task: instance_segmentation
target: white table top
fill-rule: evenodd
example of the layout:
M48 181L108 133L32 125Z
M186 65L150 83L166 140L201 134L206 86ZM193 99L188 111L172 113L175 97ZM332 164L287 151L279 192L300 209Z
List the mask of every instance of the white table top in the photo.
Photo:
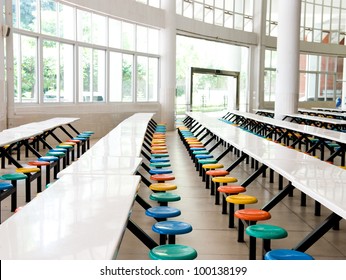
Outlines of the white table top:
M346 124L346 120L344 120L332 118L323 117L315 116L300 114L286 114L284 115L289 117L296 118L297 118L309 120L319 122L327 123L335 125L340 125L345 126Z
M131 175L135 174L137 170L140 166L142 162L142 158L136 157L117 157L105 155L106 156L94 156L82 157L77 161L68 166L58 173L58 179L62 176L67 174L84 175L92 174L94 175L98 174L123 175Z
M21 130L21 129L14 128L12 129L8 129L1 132L0 133L0 147L17 142L18 141L24 140L42 133L42 130L32 129L25 129Z
M318 115L327 115L344 118L346 117L346 114L341 111L337 111L337 109L324 110L320 110L317 108L308 109L298 108L298 112L311 114Z
M8 219L0 225L0 239L5 242L0 242L0 259L43 259L63 259L67 260L78 259L100 260L115 259L123 236L140 181L140 176L102 175L85 175L81 176L65 175L29 203L20 211Z

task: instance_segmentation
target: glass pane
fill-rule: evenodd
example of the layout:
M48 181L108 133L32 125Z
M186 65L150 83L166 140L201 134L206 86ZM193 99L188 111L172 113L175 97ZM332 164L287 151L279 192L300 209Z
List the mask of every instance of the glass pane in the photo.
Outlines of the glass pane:
M110 54L109 69L109 100L112 102L121 102L122 100L122 69L122 54L120 53L111 52Z
M215 0L214 5L217 9L218 8L223 9L224 7L224 0ZM229 0L225 1L227 2Z
M330 29L331 10L329 7L324 7L323 10L323 30L329 31Z
M225 0L225 10L227 10L233 12L234 10L234 0Z
M160 8L160 0L149 0L149 5L153 7Z
M224 14L223 10L217 9L215 9L215 25L223 26L223 16Z
M21 70L21 94L22 102L38 102L37 95L38 91L37 90L37 39L35 38L25 36L21 36L21 61L22 65L20 66Z
M93 74L92 83L93 93L93 97L92 101L97 102L104 102L105 100L105 51L101 50L93 50L93 59L92 70Z
M244 14L251 16L253 16L253 0L245 0Z
M334 32L335 31L339 29L340 17L340 9L337 9L333 8L332 11L332 19L334 20L331 20L331 28ZM342 20L345 21L345 19Z
M60 72L59 70L60 78L60 102L73 102L74 100L74 49L73 45L65 44L60 44Z
M213 24L213 22L214 12L212 8L205 8L204 11L204 22L211 24Z
M19 86L20 88L21 70L21 64L20 45L20 36L17 34L13 34L13 48L14 62L13 60L14 66L14 102L19 102L20 100L20 91L21 93Z
M306 73L305 72L301 73L300 72L299 87L299 102L308 101L307 93L306 88L307 85L306 80Z
M315 4L314 20L314 28L321 29L322 27L322 6L316 5Z
M196 20L203 21L203 13L204 5L199 3L195 3L194 6L194 19Z
M311 4L306 4L305 21L305 27L312 28L313 26L313 5Z
M133 100L133 57L134 56L130 55L123 54L122 61L122 101L125 102L132 102Z
M232 14L225 12L225 22L224 26L228 28L233 28L233 14Z
M18 12L19 10L19 6L17 6L17 0L12 0L12 21L13 27L19 28L18 27L18 22L19 16L18 18L19 14Z
M90 102L92 98L92 90L91 85L92 87L92 80L91 82L92 76L91 70L92 60L92 49L83 47L79 47L79 102Z
M275 91L276 75L276 71L270 70L265 70L264 73L264 101L269 102L274 102L275 100Z
M237 0L236 2L235 0L234 12L242 14L244 13L244 5L243 0Z
M43 70L44 68L43 75L43 102L59 102L58 82L59 58L59 43L52 41L43 41Z
M182 10L183 0L176 0L176 14L181 15L182 15Z
M113 19L110 18L109 21L109 46L113 48L121 48L121 21L120 21Z
M135 31L134 24L129 23L125 22L122 22L122 48L128 50L134 50L134 41Z
M140 57L140 55L137 59L137 101L141 102L149 100L148 99L148 58L146 57Z
M72 40L75 39L75 12L74 8L63 4L59 3L59 16L58 14L59 22L59 36L63 38L70 39Z
M41 0L41 31L43 34L47 34L56 36L57 34L57 5L55 1L51 0Z
M159 53L159 30L150 28L148 28L148 53L157 54Z
M192 18L192 13L193 11L192 4L184 1L183 4L183 16L190 18Z
M137 51L140 52L145 52L145 54L148 50L148 28L146 27L137 25L137 41L136 39L137 47Z
M252 18L244 18L244 31L252 32L253 30L253 22Z
M243 15L240 15L236 14L235 17L235 24L234 28L236 29L243 30Z
M158 59L156 58L149 58L149 62L148 69L149 73L148 78L148 101L158 101L158 79L159 75L158 70Z
M37 31L37 13L38 15L37 6L37 0L26 0L24 1L20 1L20 28L32 31Z
M92 13L81 10L77 10L77 23L78 21L77 28L78 26L77 33L77 40L84 42L91 43L91 14Z
M92 41L94 44L106 46L106 32L107 31L106 24L106 17L96 14L92 14Z

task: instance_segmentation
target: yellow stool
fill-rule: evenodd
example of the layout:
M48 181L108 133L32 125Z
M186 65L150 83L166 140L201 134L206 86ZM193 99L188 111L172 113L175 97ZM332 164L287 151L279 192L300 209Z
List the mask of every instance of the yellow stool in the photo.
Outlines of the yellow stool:
M226 197L226 202L230 203L229 204L229 227L232 228L234 227L234 220L235 206L233 205L239 205L239 210L244 209L246 204L247 205L250 204L254 204L258 202L258 199L254 196L243 194L239 194L235 195L231 195Z
M175 184L167 183L154 183L149 186L150 189L157 192L162 192L169 191L177 189L177 186Z
M41 192L42 190L41 169L37 167L23 167L21 168L17 168L16 171L18 173L22 173L28 176L27 177L25 180L25 192L26 202L29 202L31 199L31 182L35 179L37 179L37 192Z
M213 170L223 168L224 166L223 164L217 163L213 163L211 164L203 164L201 170L202 168L202 181L205 182L206 182L206 189L209 189L210 187L210 182L209 178L206 174L209 170Z

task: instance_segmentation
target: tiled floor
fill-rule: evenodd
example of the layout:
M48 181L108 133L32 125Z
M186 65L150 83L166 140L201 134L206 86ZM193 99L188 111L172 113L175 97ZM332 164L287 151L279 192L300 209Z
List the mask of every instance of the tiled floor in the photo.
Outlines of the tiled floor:
M177 243L186 244L194 247L198 252L198 260L239 260L248 259L248 240L246 236L245 243L237 243L237 229L228 228L228 215L221 215L221 205L214 205L214 198L207 189L195 170L192 162L176 131L169 131L167 135L167 144L173 171L176 178L175 182L178 187L175 192L181 195L181 201L170 204L180 209L183 214L175 220L181 220L192 224L194 230L189 234L177 236ZM330 212L322 208L322 216L318 217L314 216L314 205L313 201L308 200L308 207L300 207L300 194L296 191L293 197L288 197L271 211L272 217L268 223L276 224L287 229L289 234L286 239L272 241L272 248L290 248L295 245L312 230L314 226L327 217ZM346 260L346 223L343 219L340 224L340 230L329 232L307 251L317 259L323 260L336 259ZM122 260L148 260L148 248L130 232L126 229L118 257ZM249 186L246 193L257 197L259 201L256 206L260 207L277 192L277 176L274 183L269 183L269 177L259 177L253 184ZM146 216L142 207L135 203L131 219L136 223L149 235L158 242L158 235L150 230L154 220ZM232 172L231 176L236 177L240 183L253 171L248 164L243 163ZM1 202L1 213L2 221L14 214L9 211L9 198ZM151 204L156 204L149 200L150 191L143 183L138 194ZM24 182L19 182L18 206L25 205L24 198ZM235 154L229 154L220 161L227 167L236 159ZM0 170L0 174L7 173L15 168L8 166L5 170ZM36 196L36 184L34 181L32 189L32 197ZM220 154L223 148L218 148L212 153L216 156ZM148 174L143 170L139 171L148 178ZM260 242L258 242L258 253L260 250Z

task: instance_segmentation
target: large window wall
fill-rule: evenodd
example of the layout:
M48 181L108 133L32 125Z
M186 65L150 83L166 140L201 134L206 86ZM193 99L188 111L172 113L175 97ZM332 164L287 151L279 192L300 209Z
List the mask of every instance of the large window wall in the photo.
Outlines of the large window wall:
M301 18L300 39L303 41L330 44L344 44L344 40L346 33L346 1L342 0L301 0ZM278 0L267 0L266 35L277 37L278 13Z
M12 6L13 14L14 40L14 101L20 103L97 102L158 102L159 72L159 30L157 29L121 20L51 0L13 0ZM152 1L145 4L158 5L161 1Z
M176 13L183 16L199 21L229 28L252 32L253 30L253 0L176 0Z
M312 101L332 101L341 96L342 92L342 83L344 60L342 57L307 54L301 53L300 57L299 76L300 74L299 85L299 102ZM276 51L267 48L265 58L264 87L264 101L266 102L275 101L276 66Z

